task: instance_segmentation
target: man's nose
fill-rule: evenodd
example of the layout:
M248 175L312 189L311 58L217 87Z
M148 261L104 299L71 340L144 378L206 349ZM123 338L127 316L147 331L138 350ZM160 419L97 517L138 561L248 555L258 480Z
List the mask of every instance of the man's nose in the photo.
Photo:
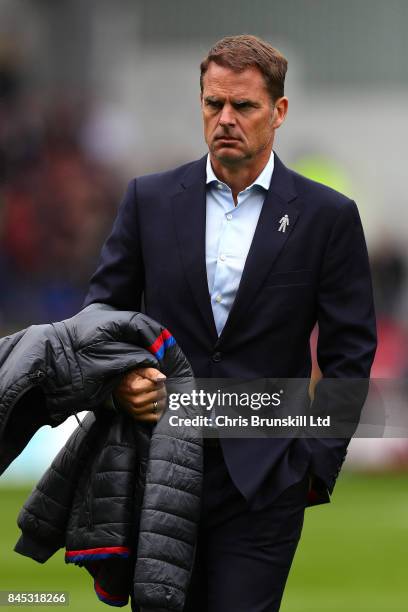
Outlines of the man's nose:
M235 118L234 111L231 105L225 104L222 109L221 114L219 120L219 124L222 126L231 126L235 125Z

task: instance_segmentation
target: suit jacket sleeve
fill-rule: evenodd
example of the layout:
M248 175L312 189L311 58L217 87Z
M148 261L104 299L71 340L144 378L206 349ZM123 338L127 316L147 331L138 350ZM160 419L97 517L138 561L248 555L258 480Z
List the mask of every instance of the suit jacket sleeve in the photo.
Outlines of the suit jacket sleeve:
M319 334L317 350L318 363L324 377L331 378L369 378L376 347L376 329L369 262L363 230L357 208L353 201L342 205L332 229L324 256L320 278L318 297L318 316Z
M311 472L322 478L331 492L345 456L348 443L358 421L367 393L371 367L376 349L376 328L370 270L367 250L361 222L356 205L352 200L341 205L328 240L322 263L318 294L318 320L319 332L317 350L317 358L323 377L316 385L312 413L316 415L332 415L332 424L340 422L338 430L346 432L342 438L310 438L309 442L312 448Z
M94 302L102 302L121 310L129 310L140 311L144 284L144 270L140 237L139 232L136 199L136 179L129 183L124 197L119 207L117 216L114 222L112 230L102 249L98 265L96 271L91 278L88 293L84 301L83 308Z

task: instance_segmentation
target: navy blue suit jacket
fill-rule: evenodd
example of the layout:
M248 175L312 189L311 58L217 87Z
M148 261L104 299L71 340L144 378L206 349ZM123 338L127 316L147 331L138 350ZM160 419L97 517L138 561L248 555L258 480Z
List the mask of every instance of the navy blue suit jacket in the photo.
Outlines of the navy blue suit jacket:
M310 335L315 323L319 324L318 361L324 378L368 378L376 347L376 329L367 249L357 208L352 200L327 187L307 179L285 167L275 154L275 167L243 273L236 299L221 335L217 337L207 284L205 252L206 184L206 157L163 173L143 176L130 182L111 232L102 250L99 265L91 280L85 303L104 302L120 309L140 310L143 296L146 313L168 327L191 363L197 378L259 378L278 377L308 378L311 373ZM224 438L222 442L224 456L232 477L241 492L256 505L260 505L266 487L274 495L296 482L309 470L323 486L316 502L328 501L346 452L348 439L244 439ZM290 219L286 232L278 232L279 221L286 213Z

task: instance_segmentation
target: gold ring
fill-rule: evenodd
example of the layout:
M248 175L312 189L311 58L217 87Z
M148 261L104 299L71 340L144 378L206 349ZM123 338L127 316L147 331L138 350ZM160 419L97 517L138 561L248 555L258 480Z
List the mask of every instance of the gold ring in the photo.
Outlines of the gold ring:
M158 403L159 402L155 401L153 403L153 410L154 414L157 414L158 412Z

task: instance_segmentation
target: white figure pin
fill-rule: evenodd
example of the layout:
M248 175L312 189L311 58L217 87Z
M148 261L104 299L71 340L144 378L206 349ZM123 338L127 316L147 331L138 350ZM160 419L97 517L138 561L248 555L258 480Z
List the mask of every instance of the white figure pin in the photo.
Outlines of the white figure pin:
M289 219L287 214L285 214L280 220L279 222L280 224L278 231L281 232L285 233L287 225L288 227L289 225Z

